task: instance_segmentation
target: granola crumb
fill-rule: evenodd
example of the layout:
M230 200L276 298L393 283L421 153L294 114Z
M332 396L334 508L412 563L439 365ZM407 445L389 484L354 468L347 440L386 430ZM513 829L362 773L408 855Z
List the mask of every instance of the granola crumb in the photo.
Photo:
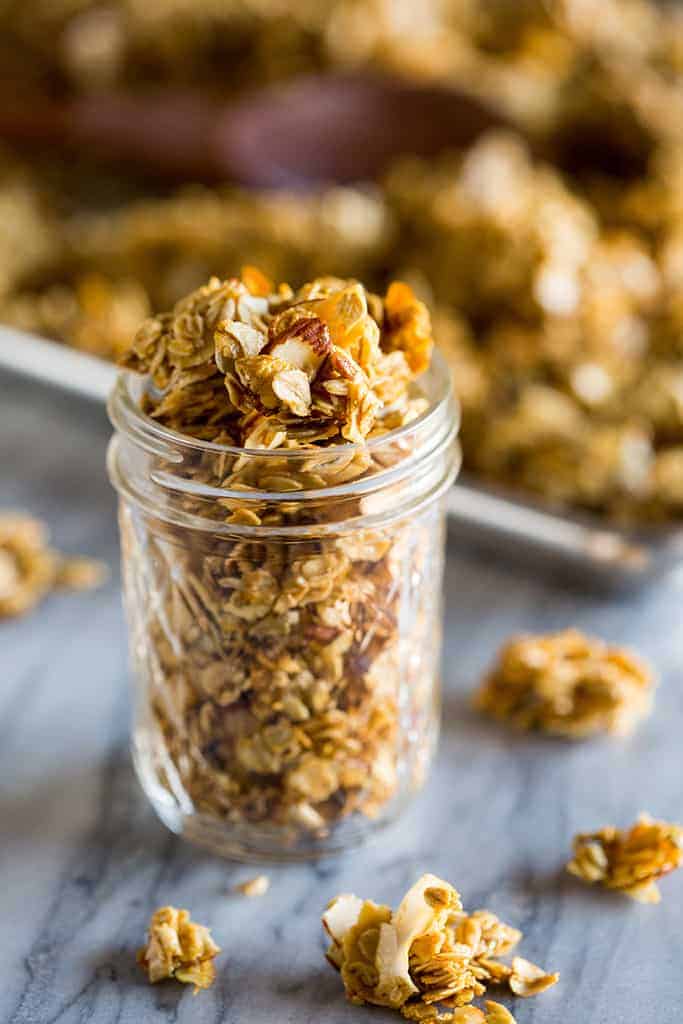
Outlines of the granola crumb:
M487 1015L470 1003L485 993L487 984L506 984L514 994L529 996L541 993L560 979L557 973L549 974L518 956L509 965L497 958L513 951L523 935L487 910L465 913L458 892L448 883L432 875L423 875L408 892L396 910L345 893L331 901L321 919L331 941L326 956L331 965L340 971L348 1000L358 1005L369 1004L394 1008L407 1020L469 1024L514 1024L514 1019L500 1004L486 1003Z
M683 860L683 827L654 819L644 812L630 829L621 831L611 826L607 826L595 832L578 834L573 841L573 859L566 865L569 872L589 884L598 883L609 889L614 889L639 902L658 903L662 898L656 882L660 877L678 868Z
M250 879L235 886L235 890L250 898L260 897L266 894L270 886L270 879L268 875L261 874Z
M109 575L109 568L103 561L82 557L63 558L58 570L56 582L56 586L76 590L87 590L96 588L106 582Z
M90 559L64 557L50 547L47 526L36 518L21 513L9 512L0 512L0 619L23 615L35 607L55 588L86 589L100 585L106 577L107 569L104 564Z
M602 734L627 736L651 710L655 683L653 674L646 664L625 649L610 646L573 628L555 634L518 636L507 642L500 651L497 662L476 693L473 701L477 708L497 719L510 722L515 727L575 739Z
M215 979L214 957L222 950L213 942L208 928L191 921L189 911L166 905L153 913L149 926L147 945L138 952L138 961L146 971L151 984L172 978L182 983L193 985L195 994L201 989L209 988Z

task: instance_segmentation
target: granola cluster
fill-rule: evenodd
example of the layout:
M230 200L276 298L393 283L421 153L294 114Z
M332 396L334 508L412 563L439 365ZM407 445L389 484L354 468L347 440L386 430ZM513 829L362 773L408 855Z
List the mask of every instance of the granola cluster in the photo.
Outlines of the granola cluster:
M148 375L163 397L149 397L145 405L149 414L178 432L247 449L309 446L318 443L361 442L387 427L378 418L381 411L392 407L392 426L414 414L420 407L408 399L408 385L429 366L433 344L429 314L407 285L394 281L383 300L367 293L361 283L333 278L319 278L295 292L285 284L276 289L257 268L246 267L240 279L212 280L177 303L171 312L145 321L121 364Z
M36 606L55 588L66 588L80 590L98 586L106 577L107 569L102 563L86 558L74 558L61 555L50 547L48 533L44 524L37 519L18 513L2 512L0 516L0 619L22 615Z
M375 818L403 788L421 785L434 736L439 614L435 595L442 566L442 509L432 501L411 519L399 514L402 482L383 495L372 480L411 456L411 441L404 435L392 441L391 428L411 424L427 404L414 381L429 364L432 344L428 312L407 286L394 282L382 300L354 281L321 278L294 292L284 284L276 290L258 270L246 268L241 279L213 280L140 329L125 362L150 376L144 406L150 417L184 437L233 447L189 446L180 462L159 461L142 483L171 472L178 487L160 491L156 499L163 520L165 503L204 522L201 531L149 524L123 501L121 524L133 646L149 695L153 771L184 809L229 826L246 826L290 843L325 834L352 812ZM390 521L366 529L363 517L391 508ZM211 488L208 501L198 489Z
M569 872L589 884L599 883L607 888L618 890L636 901L647 903L659 903L661 898L657 880L680 866L683 861L683 828L677 825L655 820L643 813L630 829L621 831L610 825L595 832L576 835L573 842L573 857L566 867Z
M437 334L456 371L463 410L463 442L466 465L479 476L519 490L539 493L555 502L607 513L621 521L677 517L682 504L678 476L682 443L679 263L681 233L671 183L680 160L680 150L655 157L646 195L640 182L618 192L623 209L600 209L583 190L571 189L555 170L532 159L526 146L515 136L497 133L483 138L466 153L429 164L411 160L396 168L387 183L389 206L399 205L398 222L412 222L413 230L401 252L404 265L425 276L432 299L442 310Z
M138 961L146 972L152 984L168 979L174 979L182 983L193 985L195 994L201 989L209 988L215 979L214 959L221 950L213 941L208 928L192 921L188 910L165 906L155 911L149 923L147 944L138 952Z
M396 911L352 895L341 895L332 900L321 919L331 941L326 955L329 962L340 971L348 999L357 1005L370 1004L397 1009L407 1020L454 1022L458 1024L498 1024L512 1019L500 1004L487 1002L487 1015L469 1005L474 998L484 994L487 985L506 984L516 996L534 996L558 982L559 974L549 974L521 957L514 957L510 966L498 958L511 952L522 937L519 931L505 924L489 911L483 909L470 914L464 913L458 892L449 884L430 874L422 876L405 895Z
M631 653L619 648L609 647L599 640L587 637L577 630L571 629L555 634L516 637L504 645L496 664L475 695L475 706L484 712L521 729L542 731L549 734L577 739L599 734L628 735L651 710L654 685L652 671Z

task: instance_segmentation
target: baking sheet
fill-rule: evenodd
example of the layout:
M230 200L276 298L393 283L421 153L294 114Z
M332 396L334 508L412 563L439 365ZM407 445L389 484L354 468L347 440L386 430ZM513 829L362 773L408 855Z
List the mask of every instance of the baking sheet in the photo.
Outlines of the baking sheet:
M683 526L642 530L628 530L613 526L606 521L548 508L504 491L484 487L474 481L460 478L447 497L449 518L462 536L474 542L492 546L500 553L527 554L578 568L598 576L608 584L643 582L663 574L683 564ZM117 368L98 358L7 326L0 326L0 368L19 373L99 402L106 400L116 378Z

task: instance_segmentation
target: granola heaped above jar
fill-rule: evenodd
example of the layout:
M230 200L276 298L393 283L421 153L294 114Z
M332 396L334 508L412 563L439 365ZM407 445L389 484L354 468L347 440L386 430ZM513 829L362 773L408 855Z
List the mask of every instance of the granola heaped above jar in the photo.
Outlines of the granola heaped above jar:
M138 404L131 406L130 375L122 377L112 416L122 432L109 467L123 496L121 519L127 599L146 711L138 732L140 755L186 818L202 818L223 829L269 835L279 850L327 836L342 819L380 819L423 782L435 732L443 505L438 499L455 473L454 410L448 374L442 363L431 364L433 343L429 313L407 285L394 282L380 299L354 280L320 278L295 291L248 266L240 279L212 280L165 313L145 322L133 342L125 364L149 376L136 380Z
M368 293L359 282L321 277L295 292L285 284L276 289L256 268L247 267L239 279L214 279L176 304L171 313L146 320L121 363L149 375L163 394L147 399L147 412L174 430L207 440L217 440L248 448L272 448L344 441L357 443L372 435L385 409L405 410L408 385L429 366L433 344L429 314L408 286L395 281L382 299Z

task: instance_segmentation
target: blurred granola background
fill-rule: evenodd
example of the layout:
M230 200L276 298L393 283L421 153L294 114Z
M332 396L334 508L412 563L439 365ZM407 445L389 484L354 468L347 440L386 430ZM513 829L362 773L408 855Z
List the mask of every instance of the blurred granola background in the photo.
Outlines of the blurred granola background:
M683 509L683 9L638 0L589 0L199 0L9 0L0 7L0 75L5 95L79 96L119 89L142 94L151 89L188 87L222 99L308 72L371 69L472 93L510 120L510 130L485 134L466 151L445 153L436 160L401 159L378 182L328 187L313 194L247 192L233 183L168 185L137 172L98 164L88 152L73 158L5 146L0 157L0 320L112 360L122 353L146 313L169 305L215 273L225 277L247 261L279 279L301 282L320 273L352 274L380 289L392 275L407 278L436 309L437 336L451 361L463 409L465 467L482 477L628 522L680 520Z

